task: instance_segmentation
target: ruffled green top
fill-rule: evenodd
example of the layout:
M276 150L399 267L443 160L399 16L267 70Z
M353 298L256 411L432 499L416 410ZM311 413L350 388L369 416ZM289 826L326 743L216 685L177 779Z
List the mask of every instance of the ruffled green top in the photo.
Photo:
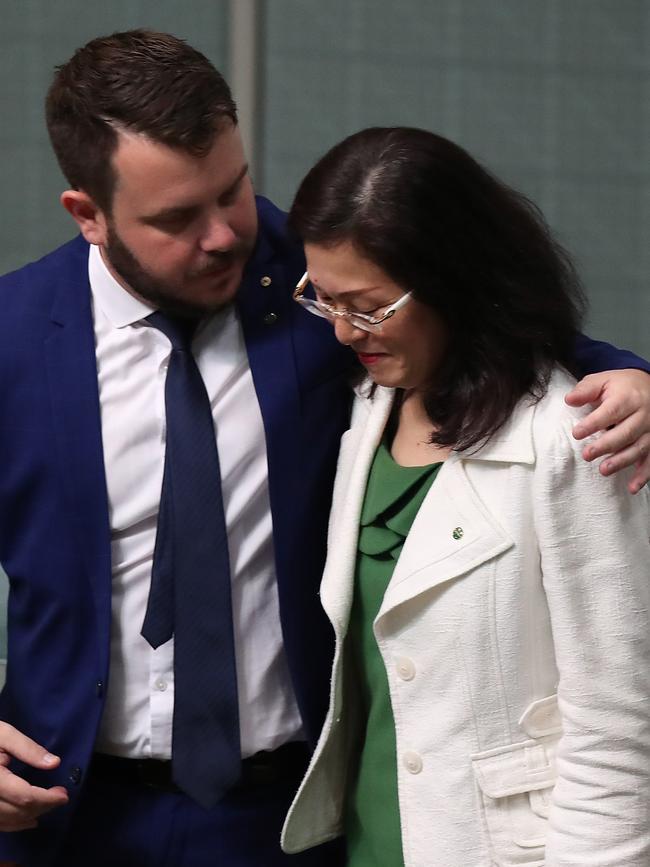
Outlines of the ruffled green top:
M362 738L355 755L359 757L357 773L348 792L346 807L346 832L348 843L348 867L400 867L403 863L398 801L396 743L387 675L372 629L372 625L413 521L441 466L437 463L421 467L402 467L394 461L386 444L382 443L377 450L370 472L361 516L353 603L346 647L346 660L352 670L353 699L361 704Z

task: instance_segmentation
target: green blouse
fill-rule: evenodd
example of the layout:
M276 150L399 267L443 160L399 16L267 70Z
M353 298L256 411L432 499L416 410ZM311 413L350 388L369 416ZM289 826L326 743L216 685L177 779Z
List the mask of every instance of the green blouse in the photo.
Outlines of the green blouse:
M357 774L348 792L346 807L346 831L348 846L348 867L399 867L403 864L397 786L396 740L386 671L373 633L372 626L410 527L441 465L437 463L421 467L404 467L395 463L386 444L382 443L377 450L370 473L361 517L353 603L346 648L347 662L351 668L355 700L361 704L362 734L359 750Z

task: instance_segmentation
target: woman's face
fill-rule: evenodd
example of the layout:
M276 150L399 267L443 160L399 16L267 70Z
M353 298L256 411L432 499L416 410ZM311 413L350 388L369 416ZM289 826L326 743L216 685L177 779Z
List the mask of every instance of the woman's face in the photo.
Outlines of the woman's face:
M354 350L376 384L384 386L419 390L430 384L446 352L447 330L442 320L433 309L413 298L396 312L393 316L371 332L355 327L343 318L335 318L333 325L337 339ZM380 316L388 306L400 298L408 289L397 284L379 267L361 254L351 243L346 241L331 247L305 244L308 274L318 299L336 308Z

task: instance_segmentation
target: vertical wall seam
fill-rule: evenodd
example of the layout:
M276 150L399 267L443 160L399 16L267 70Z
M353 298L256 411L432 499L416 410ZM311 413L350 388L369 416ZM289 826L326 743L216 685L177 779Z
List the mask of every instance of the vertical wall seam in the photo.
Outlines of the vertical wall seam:
M260 0L230 0L228 19L228 52L229 82L238 107L239 123L252 177L257 188L261 188L263 184L261 158L262 112L260 87L263 62L261 55L263 48L261 36L263 23Z

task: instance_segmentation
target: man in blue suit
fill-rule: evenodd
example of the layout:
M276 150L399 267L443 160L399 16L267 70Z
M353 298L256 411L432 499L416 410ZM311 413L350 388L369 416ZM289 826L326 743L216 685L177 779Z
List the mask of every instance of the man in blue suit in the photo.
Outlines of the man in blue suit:
M10 578L7 682L0 701L0 717L56 755L53 765L12 762L0 811L0 857L24 864L285 864L278 842L281 823L325 714L331 647L317 598L330 496L340 435L347 425L350 357L339 349L329 329L294 304L290 293L305 268L301 248L284 235L284 217L270 202L254 197L228 86L203 56L172 36L134 32L92 42L59 70L48 97L48 124L58 157L72 187L61 199L81 230L81 237L0 282L1 432L0 559ZM165 457L165 382L170 340L145 320L157 308L186 321L200 320L192 346L215 419L229 547L242 766L240 778L217 804L199 806L176 784L171 767L175 638L154 650L141 635L151 573ZM326 847L304 864L336 864L336 851ZM198 733L195 752L208 755ZM204 659L216 672L222 659ZM32 788L12 788L24 778Z
M136 31L91 41L58 71L48 97L48 128L69 188L60 199L82 232L79 238L0 281L0 559L10 578L7 681L0 700L0 749L0 862L33 865L265 865L329 865L342 864L340 851L326 846L289 859L279 851L279 828L319 731L327 704L331 638L317 598L339 437L348 424L350 358L326 327L292 303L291 291L304 270L302 251L284 232L284 217L270 202L254 197L228 86L204 57L181 41L164 34ZM165 383L176 361L174 339L156 325L156 310L173 323L192 323L191 355L199 370L216 433L228 550L232 636L237 692L237 773L217 802L195 795L174 763L179 684L174 655L175 636L155 647L141 633L162 537L159 513L165 497L173 413ZM646 426L647 406L626 387L620 401L612 376L583 384L574 399L590 400L606 387L614 392L584 429L628 417L627 430L610 430L605 450L619 452L609 469L638 460L637 482L647 474L642 452L649 435L629 445ZM586 369L644 366L639 360L585 340L579 347ZM190 547L202 548L201 503L183 517ZM201 731L192 735L199 767L215 746ZM220 678L224 659L205 656L195 664ZM175 575L174 604L186 592L193 575Z

